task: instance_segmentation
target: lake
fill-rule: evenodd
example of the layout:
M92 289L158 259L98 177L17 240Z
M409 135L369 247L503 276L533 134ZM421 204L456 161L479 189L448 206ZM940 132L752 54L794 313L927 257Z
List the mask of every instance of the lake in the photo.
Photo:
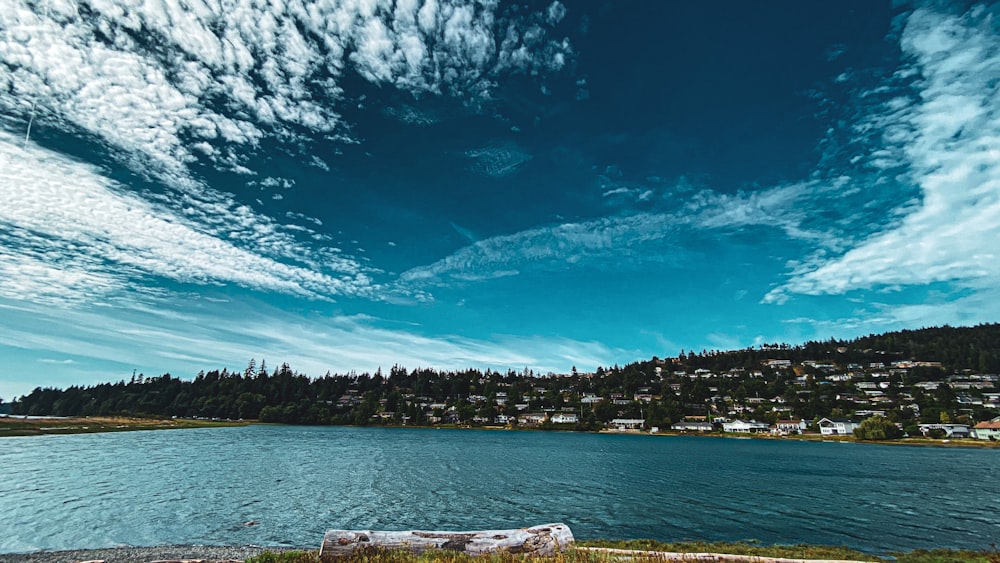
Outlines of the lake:
M937 547L985 549L1000 536L1000 450L654 436L502 431L323 427L249 426L241 427L7 438L0 441L0 553L132 545L187 544L244 544L319 547L325 529L496 529L555 522L568 523L577 538L639 538L845 545L875 553Z

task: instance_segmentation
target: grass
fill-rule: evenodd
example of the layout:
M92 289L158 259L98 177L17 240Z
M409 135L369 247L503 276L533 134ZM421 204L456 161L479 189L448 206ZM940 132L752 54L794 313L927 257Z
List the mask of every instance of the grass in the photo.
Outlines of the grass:
M766 545L749 542L722 543L689 541L673 543L665 543L653 540L638 539L640 540L581 540L576 543L581 546L600 547L623 549L691 553L722 553L738 555L760 556L786 558L815 559L872 560L872 555L845 547L805 545Z
M178 429L244 425L245 423L222 421L183 419L161 419L130 417L82 417L27 419L12 417L0 417L0 437L9 436L33 436L51 434L70 434L164 429Z
M877 557L844 547L800 545L768 546L751 543L719 543L697 542L664 543L651 540L585 540L577 543L581 546L651 551L663 551L687 553L719 553L765 557L801 559L834 559L864 561L881 560ZM571 563L653 562L659 559L649 556L631 556L626 559L612 554L572 549L551 557L536 557L506 553L473 556L457 552L436 550L417 554L401 550L366 549L357 551L349 557L338 560L343 563ZM1000 563L1000 554L992 545L990 550L977 551L936 549L891 554L896 563ZM249 559L245 563L320 563L319 551L292 551L279 553L265 552Z

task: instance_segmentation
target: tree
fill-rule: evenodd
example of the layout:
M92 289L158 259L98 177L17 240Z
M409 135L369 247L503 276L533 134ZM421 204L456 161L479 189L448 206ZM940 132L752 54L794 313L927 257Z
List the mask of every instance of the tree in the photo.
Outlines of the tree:
M902 438L902 431L892 422L888 418L881 416L874 416L862 421L860 425L854 430L854 437L860 440L892 440Z

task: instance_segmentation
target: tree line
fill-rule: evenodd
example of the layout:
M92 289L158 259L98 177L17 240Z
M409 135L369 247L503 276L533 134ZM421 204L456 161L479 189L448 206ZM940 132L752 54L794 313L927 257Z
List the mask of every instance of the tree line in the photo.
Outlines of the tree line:
M451 371L393 366L388 372L329 374L316 378L294 371L286 362L269 371L265 361L251 360L243 371L211 370L186 381L168 374L150 377L140 374L127 381L61 389L41 387L9 404L13 414L69 416L124 415L158 417L195 417L303 424L481 424L527 412L572 412L578 415L577 429L596 429L616 418L643 418L648 426L666 427L689 416L721 416L740 405L746 418L767 421L791 417L807 420L849 414L856 406L847 397L854 391L852 382L829 382L800 377L816 370L800 365L802 361L829 362L842 366L909 359L942 363L938 366L909 369L906 383L941 379L947 374L970 371L999 372L1000 324L964 328L943 327L874 335L849 341L810 342L799 346L773 344L744 350L684 352L673 358L654 358L621 366L599 367L592 373L579 373L575 366L568 375L537 375L530 370L501 372L475 369ZM933 390L895 386L886 390L893 400L887 417L904 425L945 420L982 420L992 413L983 407L962 410L955 392L946 383ZM910 392L919 414L896 399L905 391ZM767 361L776 358L790 360L795 366L770 367ZM712 372L712 378L690 377L698 369ZM778 397L783 408L778 412L771 408Z

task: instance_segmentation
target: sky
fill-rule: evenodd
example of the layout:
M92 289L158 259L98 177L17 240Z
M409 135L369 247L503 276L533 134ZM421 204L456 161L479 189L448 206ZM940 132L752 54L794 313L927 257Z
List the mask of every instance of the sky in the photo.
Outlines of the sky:
M188 379L201 370L245 368L251 358L314 376L391 367L471 368L563 373L695 351L854 337L891 330L1000 321L1000 11L998 4L778 0L771 2L550 1L524 4L483 0L6 0L0 10L0 359L0 398L10 400L39 386L61 388L166 373Z

